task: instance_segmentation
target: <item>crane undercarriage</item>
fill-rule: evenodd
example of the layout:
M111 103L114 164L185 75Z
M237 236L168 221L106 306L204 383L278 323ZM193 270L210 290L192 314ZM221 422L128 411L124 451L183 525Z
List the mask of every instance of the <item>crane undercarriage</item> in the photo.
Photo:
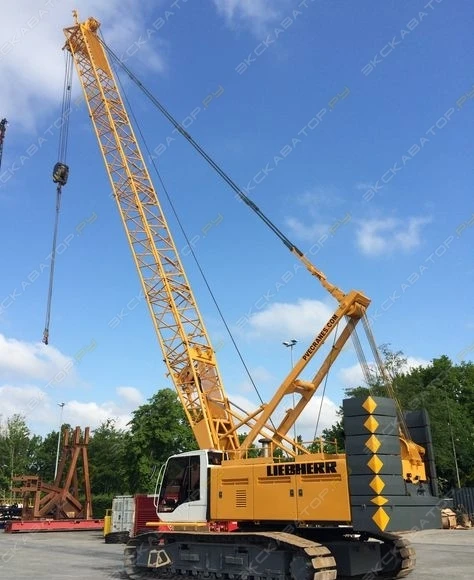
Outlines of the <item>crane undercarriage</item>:
M257 532L204 533L188 532L154 532L142 534L129 541L125 549L125 574L132 580L176 580L187 576L198 579L281 580L383 580L403 578L411 572L415 565L415 554L408 541L388 532L356 534L352 528L315 528L306 527L297 529L295 533L273 531Z

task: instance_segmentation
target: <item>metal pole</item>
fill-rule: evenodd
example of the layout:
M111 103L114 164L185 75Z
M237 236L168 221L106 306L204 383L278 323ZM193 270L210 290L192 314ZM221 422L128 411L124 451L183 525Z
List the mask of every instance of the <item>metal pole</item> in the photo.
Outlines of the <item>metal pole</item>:
M291 339L288 341L284 341L282 344L286 347L290 349L291 370L292 370L294 366L293 357L293 349L295 345L299 342L295 339ZM295 442L297 439L297 433L296 420L293 426L293 430ZM295 395L293 392L292 396L293 408L295 407Z
M448 419L448 423L453 454L454 463L457 482L457 487L461 489L460 477L456 450L454 436L452 426L450 407L449 404L446 385L444 385L445 397L446 404L447 408Z
M451 441L452 445L453 453L455 468L457 483L457 487L461 489L460 477L458 465L457 457L454 439L453 433L451 428L451 424L450 423L451 437Z
M59 430L58 434L57 449L55 465L54 477L54 481L56 481L59 459L59 455L61 438L62 426L62 419L63 411L65 404L63 401L62 403L58 403L58 406L61 408L60 413Z

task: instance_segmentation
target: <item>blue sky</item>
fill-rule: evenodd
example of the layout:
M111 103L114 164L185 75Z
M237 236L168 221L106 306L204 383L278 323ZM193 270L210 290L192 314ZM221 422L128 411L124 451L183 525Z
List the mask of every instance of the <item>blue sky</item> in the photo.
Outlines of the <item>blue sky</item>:
M138 12L133 2L79 2L80 19L93 15L101 21L105 40L275 223L343 290L361 289L373 300L369 312L377 342L403 350L411 364L422 364L445 353L456 361L473 359L474 313L470 293L474 278L472 247L474 237L473 170L470 142L474 121L472 10L467 0L419 2L266 1L222 0L142 2ZM111 415L124 425L131 410L169 382L118 215L92 127L74 77L76 105L70 119L69 181L63 193L50 346L42 346L55 196L50 172L56 160L63 71L62 28L72 24L69 5L51 0L42 7L25 0L9 8L0 58L6 81L0 87L0 114L9 120L0 175L1 241L4 253L0 292L0 386L3 414L26 413L33 431L45 432L56 426L57 402L65 401L64 418L72 423L93 425ZM124 78L123 85L177 210L265 400L270 397L290 367L290 356L281 341L296 338L295 357L302 354L336 304L310 275L301 269L279 240L245 207L134 87ZM214 345L229 396L244 405L256 402L165 200L163 204ZM329 376L322 426L330 424L345 388L359 381L354 352L349 348ZM299 426L304 435L312 435L318 398Z

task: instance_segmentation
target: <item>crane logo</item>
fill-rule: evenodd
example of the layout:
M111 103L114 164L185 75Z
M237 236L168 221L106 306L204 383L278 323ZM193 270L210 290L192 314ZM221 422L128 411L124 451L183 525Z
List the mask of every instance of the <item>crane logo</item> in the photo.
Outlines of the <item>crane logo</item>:
M334 461L326 461L324 462L302 463L301 464L295 463L271 465L267 465L266 473L268 477L286 475L304 475L337 473L337 463Z
M303 356L303 360L307 360L310 356L316 349L330 331L334 324L338 318L337 314L334 314L329 320L325 326L317 337L307 350Z

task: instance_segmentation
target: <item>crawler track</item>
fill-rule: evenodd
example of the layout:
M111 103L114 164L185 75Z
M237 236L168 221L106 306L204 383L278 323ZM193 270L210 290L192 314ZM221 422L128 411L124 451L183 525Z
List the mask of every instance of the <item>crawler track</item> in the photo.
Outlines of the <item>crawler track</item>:
M312 534L298 535L275 531L246 533L240 532L224 533L165 532L144 534L129 541L125 549L125 574L132 580L183 580L186 576L198 580L341 580L392 580L406 577L413 569L415 564L415 554L408 542L396 535L383 533L368 536L354 534L347 530L331 533L328 538L328 547L317 541L316 536L322 536L321 529ZM335 558L331 552L331 544L339 546L334 550L339 554L347 548L357 551L368 540L380 544L380 557L374 566L368 565L363 574L350 575L338 575Z
M400 561L400 565L399 570L394 578L403 578L409 575L414 570L416 562L416 554L409 541L392 534L383 534L385 540L389 540L393 542L393 552L399 555ZM384 575L379 575L379 578L384 578ZM393 576L389 577L393 579Z
M367 557L367 566L363 573L358 575L344 574L343 565L338 566L338 580L348 579L353 580L393 580L406 577L415 569L416 557L415 551L408 540L401 538L398 534L383 532L356 532L349 528L334 528L330 529L320 528L302 528L297 531L312 540L320 542L327 547L338 561L337 555L350 551L354 552L362 551L375 542L379 545L378 559L371 557L371 561Z
M125 572L131 580L182 580L186 576L190 576L194 579L285 580L336 580L337 574L335 561L328 549L316 542L284 532L276 532L197 534L190 532L168 532L156 534L145 534L130 541L125 548ZM143 568L148 563L159 563L157 568Z

